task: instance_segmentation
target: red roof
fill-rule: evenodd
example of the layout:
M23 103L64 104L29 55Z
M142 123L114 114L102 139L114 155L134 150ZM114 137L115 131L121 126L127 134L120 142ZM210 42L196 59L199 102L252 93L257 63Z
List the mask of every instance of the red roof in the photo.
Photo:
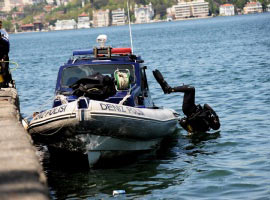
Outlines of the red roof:
M257 2L247 2L247 5L253 5L257 4Z
M21 27L34 27L34 25L32 24L23 24L25 25L21 25Z
M224 4L221 6L234 6L231 4Z
M88 17L89 15L85 13L81 13L83 14L79 15L79 17Z

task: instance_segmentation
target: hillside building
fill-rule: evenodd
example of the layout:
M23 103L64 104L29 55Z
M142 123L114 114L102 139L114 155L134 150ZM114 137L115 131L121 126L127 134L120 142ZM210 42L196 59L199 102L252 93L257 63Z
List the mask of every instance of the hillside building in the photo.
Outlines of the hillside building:
M77 27L78 29L85 28L90 28L90 19L88 14L84 13L82 13L82 14L78 16L78 20Z
M108 9L104 10L99 10L93 11L93 27L102 27L109 26L110 24L109 13L110 13Z
M112 13L112 25L117 25L115 26L120 25L124 25L125 23L126 18L124 9L120 9L120 8L116 10L113 10Z
M244 10L244 14L259 13L260 13L264 10L262 10L262 6L260 2L248 2L243 9Z
M235 10L234 5L230 4L224 4L220 6L219 10L219 14L222 16L231 16L235 15Z
M141 5L139 8L137 4L135 4L135 8L134 13L135 13L136 23L149 23L152 19L154 15L154 11L152 7L152 5L150 2L149 5L143 6Z

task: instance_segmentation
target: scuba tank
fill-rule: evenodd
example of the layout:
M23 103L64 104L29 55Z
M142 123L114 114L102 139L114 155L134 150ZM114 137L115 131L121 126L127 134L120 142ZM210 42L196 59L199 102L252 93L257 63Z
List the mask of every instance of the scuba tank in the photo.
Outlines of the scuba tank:
M180 120L179 122L182 127L190 133L200 133L210 131L211 129L216 130L218 130L220 127L220 123L219 118L215 111L207 104L206 105L205 103L203 108L199 105L198 104L196 112L189 117L185 117L181 119Z

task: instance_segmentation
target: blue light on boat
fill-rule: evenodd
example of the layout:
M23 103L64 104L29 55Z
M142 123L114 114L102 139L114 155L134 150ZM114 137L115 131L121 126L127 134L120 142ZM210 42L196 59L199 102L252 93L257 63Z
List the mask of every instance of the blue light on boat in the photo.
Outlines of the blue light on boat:
M73 56L86 55L94 54L93 53L93 49L87 49L83 50L77 50L73 51Z

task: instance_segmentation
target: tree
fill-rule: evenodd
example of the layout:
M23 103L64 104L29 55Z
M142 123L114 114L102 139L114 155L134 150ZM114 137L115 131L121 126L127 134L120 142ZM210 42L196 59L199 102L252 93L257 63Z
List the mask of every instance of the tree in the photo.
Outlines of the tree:
M11 32L14 28L11 21L10 20L6 20L4 21L3 22L3 26L6 30L7 32Z

